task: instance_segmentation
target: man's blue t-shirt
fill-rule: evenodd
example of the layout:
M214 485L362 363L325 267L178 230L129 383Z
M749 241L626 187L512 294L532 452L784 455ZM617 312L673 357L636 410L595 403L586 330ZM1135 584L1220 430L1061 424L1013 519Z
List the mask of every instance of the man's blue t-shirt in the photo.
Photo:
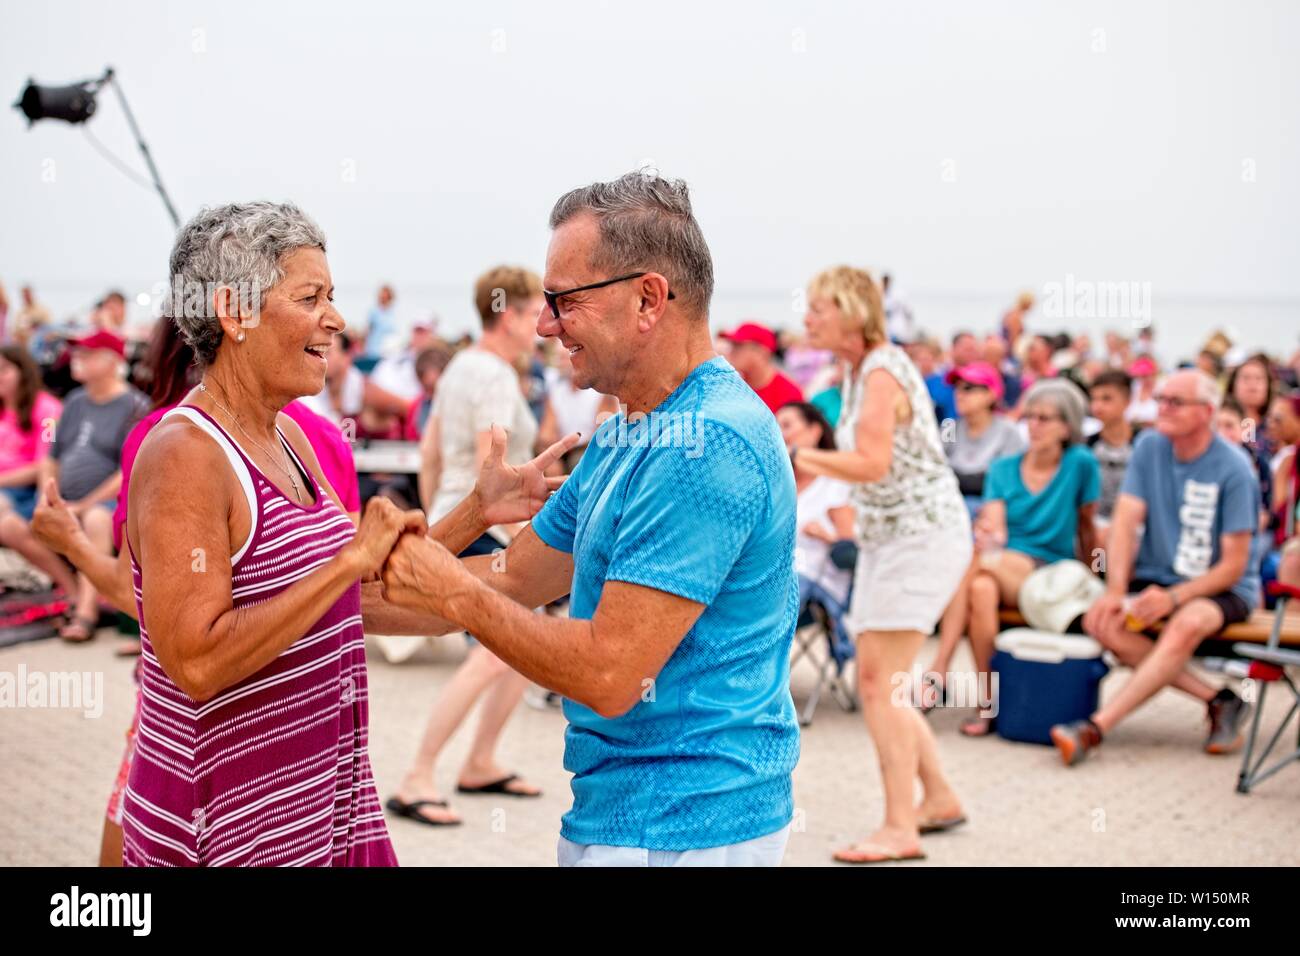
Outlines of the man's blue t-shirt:
M1085 446L1073 445L1064 451L1056 472L1046 486L1036 494L1030 492L1021 478L1022 454L998 459L990 467L985 480L984 500L999 499L1005 502L1008 539L1007 548L1050 562L1074 559L1079 507L1098 500L1100 493L1100 469L1093 454Z
M789 654L798 605L794 555L796 494L789 459L771 411L720 356L700 364L649 416L617 414L597 429L577 468L532 522L534 530L545 544L575 556L570 617L592 619L607 581L623 581L674 594L706 606L654 681L647 681L641 701L623 716L609 720L570 700L563 705L568 722L564 767L573 773L574 807L563 817L561 834L572 842L678 851L726 845L773 833L789 823L793 811L791 774L799 756L799 733L789 687Z
M1205 453L1187 463L1174 457L1171 440L1154 429L1145 429L1138 437L1119 493L1141 498L1146 505L1145 527L1132 577L1170 586L1202 575L1221 559L1220 535L1256 531L1259 519L1259 485L1244 454L1216 434ZM1259 604L1260 581L1257 557L1253 549L1244 574L1231 588L1251 609Z

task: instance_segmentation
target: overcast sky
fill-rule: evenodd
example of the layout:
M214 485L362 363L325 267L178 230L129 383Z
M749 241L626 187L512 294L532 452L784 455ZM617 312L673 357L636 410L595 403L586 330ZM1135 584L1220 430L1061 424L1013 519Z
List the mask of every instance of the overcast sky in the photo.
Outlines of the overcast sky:
M0 14L0 94L12 103L29 77L54 85L89 77L113 64L183 218L203 205L252 198L292 199L326 228L336 283L369 289L378 281L461 287L499 260L542 265L548 208L564 189L651 162L662 172L687 179L714 255L719 291L793 290L819 268L844 260L892 270L908 289L929 294L1004 294L1066 277L1151 282L1157 294L1299 300L1300 4L1289 2L921 2L832 4L742 2L396 4L385 2L116 2L5 3ZM28 131L19 112L5 109L0 127L0 281L127 283L163 276L172 232L159 200L106 163L79 129L47 121ZM105 95L90 130L133 169L143 170L117 102Z

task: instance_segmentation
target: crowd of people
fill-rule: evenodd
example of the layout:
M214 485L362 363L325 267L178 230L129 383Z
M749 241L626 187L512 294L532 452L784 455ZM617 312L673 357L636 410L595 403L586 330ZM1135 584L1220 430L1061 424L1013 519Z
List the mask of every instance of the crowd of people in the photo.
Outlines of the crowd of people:
M461 822L434 778L443 747L481 700L474 741L457 775L457 793L535 797L540 789L496 758L499 741L531 684L536 705L564 707L575 803L561 825L560 863L779 863L788 834L799 733L788 688L794 622L814 602L827 613L836 654L856 658L857 687L884 781L883 823L835 857L855 864L924 857L920 838L967 822L955 785L944 773L926 713L945 702L958 646L968 638L977 674L988 675L1003 615L1035 572L1075 560L1104 582L1103 595L1061 628L1093 636L1133 673L1094 715L1051 730L1063 762L1076 765L1146 699L1171 686L1206 704L1210 754L1236 750L1250 705L1187 666L1197 646L1263 604L1265 579L1300 585L1299 355L1246 354L1219 332L1186 364L1161 366L1151 326L1107 334L1104 346L1043 326L1023 293L991 331L961 331L944 344L917 332L917 317L887 277L847 265L811 277L802 329L773 329L754 319L711 333L712 262L683 184L639 173L572 191L555 204L545 277L518 265L489 268L471 289L481 334L445 343L432 319L403 326L388 284L358 330L335 311L324 232L295 206L255 202L204 210L182 229L170 259L172 277L217 288L201 314L171 307L141 342L127 336L123 294L110 291L75 335L55 328L30 287L14 309L0 292L0 541L52 582L32 603L66 612L63 640L89 641L107 609L139 622L118 652L139 656L137 708L103 832L105 865L394 864L384 814L435 827ZM367 759L366 633L396 662L428 635L461 631L471 648L432 706L406 772L381 804ZM417 472L357 473L352 449L368 441L404 441L419 449ZM924 707L899 706L892 690L937 633ZM685 448L672 428L642 442L617 429L647 415L689 424L700 441ZM987 737L997 720L981 712L960 726L965 736ZM232 288L252 280L259 289L255 321Z

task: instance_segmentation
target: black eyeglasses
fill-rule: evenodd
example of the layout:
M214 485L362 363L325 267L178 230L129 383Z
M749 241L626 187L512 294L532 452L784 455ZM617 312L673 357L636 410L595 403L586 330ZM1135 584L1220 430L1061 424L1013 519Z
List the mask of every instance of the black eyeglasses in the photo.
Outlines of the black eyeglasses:
M628 280L645 276L650 273L642 271L624 275L598 282L562 291L554 292L543 290L543 296L554 317L558 320L560 316L558 305L558 299L575 293L597 289ZM668 299L675 299L675 294L670 290L668 294Z

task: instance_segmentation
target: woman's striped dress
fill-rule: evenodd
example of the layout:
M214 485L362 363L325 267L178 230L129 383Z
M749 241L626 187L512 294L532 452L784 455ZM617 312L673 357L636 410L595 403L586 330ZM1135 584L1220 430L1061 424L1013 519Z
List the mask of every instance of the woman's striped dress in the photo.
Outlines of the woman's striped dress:
M142 605L141 570L132 552L131 561L142 641L140 718L136 749L123 806L124 862L127 866L352 866L397 865L374 786L367 750L368 700L359 584L353 586L273 663L200 705L183 693L160 667L148 634L148 609ZM251 462L230 435L200 409L183 405L167 414L187 417L223 448L248 498L254 523L248 539L231 558L234 608L268 601L327 561L354 536L353 524L303 468L315 503L303 506L285 497ZM197 565L179 573L203 573Z

